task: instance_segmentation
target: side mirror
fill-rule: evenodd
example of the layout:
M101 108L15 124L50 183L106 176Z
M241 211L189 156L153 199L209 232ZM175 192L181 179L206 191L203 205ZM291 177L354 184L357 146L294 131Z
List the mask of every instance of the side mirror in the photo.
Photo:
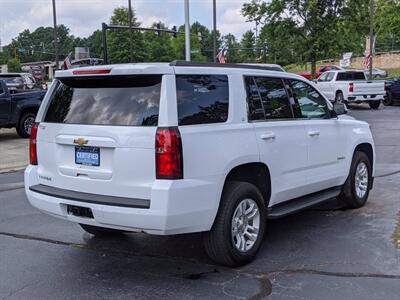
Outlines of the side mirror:
M341 103L335 103L333 106L333 113L335 116L335 117L340 115L347 114L347 108L345 104Z
M318 79L313 79L312 82L314 82L316 85L318 83Z

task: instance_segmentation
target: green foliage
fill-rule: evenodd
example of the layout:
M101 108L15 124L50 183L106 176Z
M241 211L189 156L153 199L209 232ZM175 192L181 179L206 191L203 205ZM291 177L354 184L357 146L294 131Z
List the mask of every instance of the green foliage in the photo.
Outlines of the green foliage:
M112 30L108 32L108 43L109 59L110 63L126 63L130 61L130 34L128 29L126 30ZM132 40L132 54L133 62L140 62L148 60L149 57L145 47L145 44L142 33L135 31L131 32ZM128 8L122 7L115 9L113 15L110 20L110 24L117 25L129 25L129 12ZM137 20L133 10L132 17L132 26L139 26L140 24Z
M7 66L8 70L8 72L21 72L21 68L20 61L17 59L13 58L13 59L8 60Z

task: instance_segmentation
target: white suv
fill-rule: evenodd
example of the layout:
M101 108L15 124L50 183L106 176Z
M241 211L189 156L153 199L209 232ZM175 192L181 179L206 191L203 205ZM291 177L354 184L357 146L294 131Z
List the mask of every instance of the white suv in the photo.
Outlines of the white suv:
M368 123L337 115L345 112L343 103L334 107L305 79L297 75L269 70L265 67L238 65L220 65L182 62L171 63L111 65L59 71L39 110L30 143L30 163L25 172L25 190L31 204L42 211L79 224L88 232L99 236L127 231L136 231L160 235L204 232L205 249L211 258L218 263L233 266L247 264L256 254L262 241L268 219L281 217L333 198L337 197L349 208L363 207L372 188L375 156L373 140Z

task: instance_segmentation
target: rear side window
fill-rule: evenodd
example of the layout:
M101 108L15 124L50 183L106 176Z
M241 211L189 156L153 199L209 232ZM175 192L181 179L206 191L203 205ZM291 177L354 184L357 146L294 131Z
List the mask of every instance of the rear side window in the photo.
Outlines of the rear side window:
M162 75L139 75L137 76L117 76L95 77L76 77L64 78L57 82L57 84L50 98L50 103L44 121L54 123L93 125L143 126L157 126L158 122L161 82Z
M263 77L245 77L249 112L249 120L262 120L285 119L291 119L293 116L290 101L283 82L281 78Z
M365 75L363 72L339 72L337 76L337 81L351 81L362 80L366 80Z
M228 117L229 94L228 81L228 77L225 75L176 75L177 100L178 108L178 125L186 125L216 123L226 122Z

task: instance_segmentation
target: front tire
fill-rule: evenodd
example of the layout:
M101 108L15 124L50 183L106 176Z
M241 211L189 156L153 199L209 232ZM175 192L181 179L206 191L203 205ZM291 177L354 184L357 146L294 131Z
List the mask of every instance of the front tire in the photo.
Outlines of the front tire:
M124 233L123 231L114 229L106 228L95 226L83 224L79 224L83 230L97 237L108 237L118 235L120 235Z
M356 151L353 157L349 175L344 185L341 193L339 196L339 200L348 208L354 209L364 206L368 198L369 194L372 184L372 172L371 163L368 157L365 153L360 151Z
M379 101L369 101L369 103L368 103L371 109L378 109L381 103L380 99Z
M33 113L26 113L21 117L17 127L17 132L20 137L25 138L29 138L31 133L31 129L35 121L36 115Z
M219 210L211 230L204 234L204 244L206 252L212 260L219 264L234 267L245 265L254 259L261 245L266 227L267 211L264 199L259 190L252 184L245 182L228 182L225 186L220 205Z

